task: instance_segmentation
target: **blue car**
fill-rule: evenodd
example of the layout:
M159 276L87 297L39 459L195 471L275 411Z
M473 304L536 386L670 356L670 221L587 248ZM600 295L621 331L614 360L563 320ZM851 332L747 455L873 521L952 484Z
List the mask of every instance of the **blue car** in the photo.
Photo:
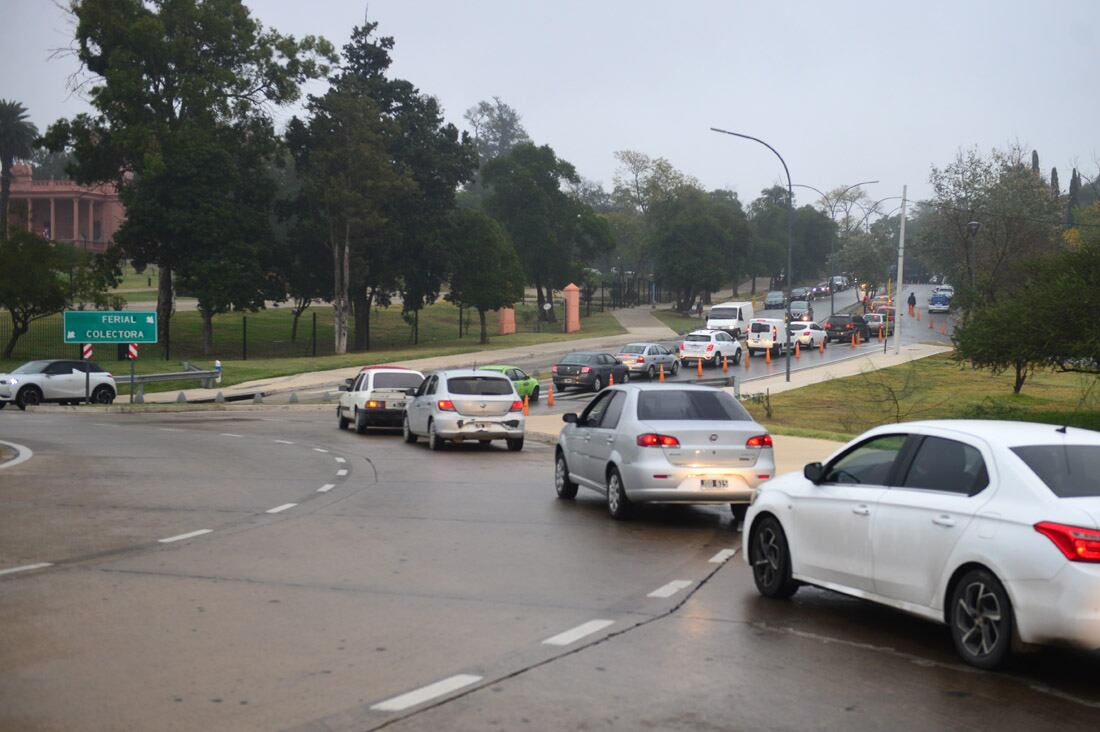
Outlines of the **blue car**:
M951 299L949 295L940 292L930 295L928 310L931 313L945 313L949 312Z

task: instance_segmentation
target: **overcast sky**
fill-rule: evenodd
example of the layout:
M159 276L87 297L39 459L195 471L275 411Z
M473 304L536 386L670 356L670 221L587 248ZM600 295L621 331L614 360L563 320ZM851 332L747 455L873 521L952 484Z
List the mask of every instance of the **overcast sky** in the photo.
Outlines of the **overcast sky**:
M710 188L733 188L746 202L783 177L778 160L759 144L709 132L712 125L761 137L785 155L793 181L824 189L874 178L882 181L867 190L875 199L899 194L904 182L917 197L929 195L929 166L946 164L960 147L1003 147L1015 142L1039 152L1044 175L1055 165L1065 186L1074 163L1091 177L1100 165L1098 70L1100 66L1100 3L1096 0L942 0L901 3L861 0L771 2L734 0L626 1L370 0L369 17L396 40L393 72L440 99L449 120L463 127L462 111L496 95L519 111L530 136L576 166L581 175L610 188L616 167L613 151L631 149L663 157ZM77 65L72 56L50 59L52 49L69 45L72 24L51 0L2 0L4 68L0 75L0 98L22 101L41 130L55 119L88 109L66 86ZM264 24L293 35L322 34L341 47L365 13L362 0L245 0ZM816 194L795 190L804 203ZM279 110L280 121L298 110Z

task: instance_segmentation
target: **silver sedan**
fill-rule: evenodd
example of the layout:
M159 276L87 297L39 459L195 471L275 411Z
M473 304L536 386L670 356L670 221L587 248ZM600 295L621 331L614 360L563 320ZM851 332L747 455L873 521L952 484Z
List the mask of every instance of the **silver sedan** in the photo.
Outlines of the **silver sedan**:
M606 495L610 515L617 519L627 518L636 502L705 504L730 503L736 519L741 520L759 485L776 474L771 437L728 392L709 387L679 384L630 384L604 389L580 415L568 413L556 448L555 479L558 498L573 499L581 485Z
M440 371L428 375L406 405L403 423L404 438L407 443L415 443L419 436L427 436L429 449L440 450L448 440L453 442L474 441L484 444L501 439L505 440L509 450L520 451L524 445L525 421L522 411L523 403L519 398L511 381L504 375L488 371L463 369Z
M631 375L646 375L651 381L658 377L662 367L666 374L674 375L678 372L680 364L676 353L666 347L656 343L633 343L622 347L616 357L629 368Z

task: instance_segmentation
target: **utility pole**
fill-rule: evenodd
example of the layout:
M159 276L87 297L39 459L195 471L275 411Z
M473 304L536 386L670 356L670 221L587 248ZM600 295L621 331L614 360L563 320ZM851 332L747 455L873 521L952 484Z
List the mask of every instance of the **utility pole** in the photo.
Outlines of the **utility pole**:
M902 199L900 215L900 227L897 272L897 295L894 300L895 322L895 353L900 355L901 343L901 332L903 319L901 315L901 291L904 281L903 276L905 237L907 190L907 185L903 185Z

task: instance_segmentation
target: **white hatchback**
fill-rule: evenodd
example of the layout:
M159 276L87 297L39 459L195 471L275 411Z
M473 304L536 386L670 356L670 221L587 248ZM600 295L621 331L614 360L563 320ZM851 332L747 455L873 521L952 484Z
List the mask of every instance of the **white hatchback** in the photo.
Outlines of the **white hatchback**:
M87 395L92 403L111 404L117 396L117 387L112 375L93 361L55 359L32 361L23 364L7 374L0 373L0 409L11 402L21 409L47 402L66 404L76 404L84 401Z
M746 516L743 548L759 592L770 597L790 597L803 582L881 603L949 626L959 655L975 666L993 669L1005 660L1016 638L1026 644L1066 643L1092 650L1100 649L1100 432L1019 422L946 420L886 425L863 434L827 459L763 484Z
M679 359L686 365L695 365L698 361L705 365L714 366L722 365L724 359L730 365L739 364L742 356L742 348L740 342L727 333L719 330L701 329L687 334L679 345Z

